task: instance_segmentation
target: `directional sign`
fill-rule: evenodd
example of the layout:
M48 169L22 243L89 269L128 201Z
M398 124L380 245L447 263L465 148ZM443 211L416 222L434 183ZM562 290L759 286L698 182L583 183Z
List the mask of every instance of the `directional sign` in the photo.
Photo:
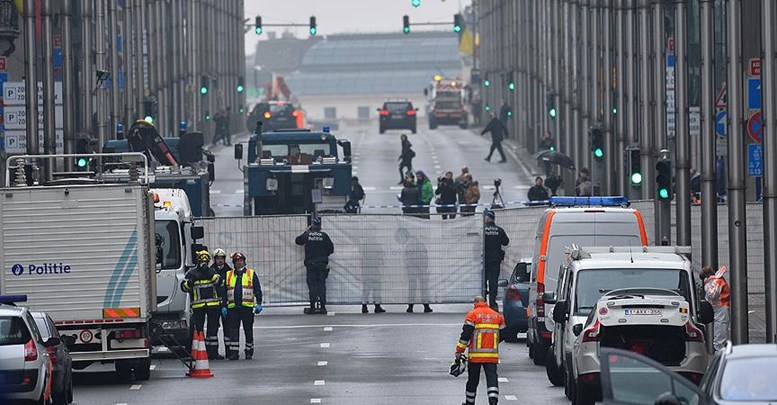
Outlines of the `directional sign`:
M762 108L761 95L761 78L749 78L748 81L748 108L751 110L759 110Z
M716 134L720 137L727 137L727 122L726 124L727 111L723 110L717 112L716 116L715 125L715 130Z
M761 111L756 111L758 112L753 113L748 121L747 126L748 135L754 140L759 143L763 142L762 141L764 128L763 125Z
M748 172L749 176L755 177L759 177L763 176L763 159L762 144L748 144Z

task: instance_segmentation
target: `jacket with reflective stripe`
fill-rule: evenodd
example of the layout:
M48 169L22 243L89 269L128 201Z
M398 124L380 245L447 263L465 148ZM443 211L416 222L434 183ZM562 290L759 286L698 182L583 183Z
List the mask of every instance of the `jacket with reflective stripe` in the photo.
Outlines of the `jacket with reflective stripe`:
M500 340L499 331L505 328L505 324L503 316L489 307L487 303L475 303L475 308L467 314L460 339L456 346L456 353L462 353L469 347L469 361L473 363L499 363L498 345Z
M241 295L240 301L242 306L247 307L254 307L255 297L257 303L261 303L262 299L261 288L258 282L258 277L253 269L247 268L242 274L240 285ZM236 274L236 270L231 270L227 272L226 287L227 294L226 295L228 308L233 308L237 305L235 301L236 297L235 291L238 278Z
M191 307L194 309L205 307L217 307L221 305L221 301L220 290L222 281L219 275L214 271L206 266L199 266L187 273L186 278L181 285L182 290L190 294L191 298Z

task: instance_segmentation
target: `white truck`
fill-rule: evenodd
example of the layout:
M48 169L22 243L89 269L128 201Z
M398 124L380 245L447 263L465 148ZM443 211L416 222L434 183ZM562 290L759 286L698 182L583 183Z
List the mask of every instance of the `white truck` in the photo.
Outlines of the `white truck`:
M0 191L0 294L27 294L27 305L33 310L47 312L55 322L72 355L74 368L82 369L95 362L114 363L117 371L128 377L132 371L137 380L147 380L150 374L150 320L157 307L153 196L147 187L136 182L122 185L82 184L6 187Z

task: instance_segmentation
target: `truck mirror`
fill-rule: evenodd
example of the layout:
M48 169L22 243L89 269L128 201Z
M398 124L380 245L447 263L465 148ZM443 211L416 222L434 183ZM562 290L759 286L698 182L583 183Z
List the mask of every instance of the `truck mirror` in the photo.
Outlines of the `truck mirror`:
M242 160L243 158L243 145L238 143L234 147L234 158L237 160Z
M556 303L553 309L553 318L554 322L562 324L566 321L566 301L562 300Z
M583 329L583 324L579 323L574 325L572 331L575 336L579 336Z
M508 280L504 279L499 279L498 282L498 287L499 287L503 288L508 287Z
M556 302L556 296L555 292L544 292L542 296L544 303L549 304L555 304Z
M351 160L351 145L350 141L346 140L338 140L337 142L343 149L344 161L350 162Z
M204 228L201 226L193 226L191 229L190 234L191 232L191 238L194 240L198 240L203 238L204 236Z

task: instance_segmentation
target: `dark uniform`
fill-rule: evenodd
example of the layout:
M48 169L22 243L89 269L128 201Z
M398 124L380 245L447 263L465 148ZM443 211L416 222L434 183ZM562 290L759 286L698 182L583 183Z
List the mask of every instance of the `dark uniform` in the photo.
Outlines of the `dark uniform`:
M207 328L205 340L206 349L209 359L216 359L220 357L218 353L218 335L220 312L222 303L221 294L223 281L216 271L208 267L209 255L207 260L203 261L204 257L198 254L200 263L193 269L187 272L181 284L182 291L189 293L191 298L192 323L196 331L205 331L205 324L207 316Z
M257 274L252 268L246 268L244 264L234 270L229 270L225 279L226 293L224 304L227 309L228 336L224 338L227 349L227 356L229 360L237 360L239 348L239 330L242 322L245 339L245 356L247 360L252 358L254 351L254 338L253 334L254 310L260 313L263 297L261 287ZM236 253L233 259L240 253Z
M509 245L509 238L501 227L494 224L495 215L493 211L487 210L484 214L486 221L484 228L485 250L485 274L488 285L488 292L489 304L493 309L498 310L496 300L498 289L497 285L503 259L504 259L505 253L501 247Z
M492 139L492 144L488 156L484 159L488 162L496 149L499 152L501 157L500 163L506 162L506 157L501 144L504 138L507 134L507 129L502 121L501 121L495 117L493 117L481 132L481 136L490 131Z
M328 275L328 256L334 252L334 247L332 242L328 235L320 230L321 222L320 218L314 218L311 227L295 239L295 244L304 246L305 252L305 259L304 264L307 270L306 276L309 293L310 308L305 311L305 313L326 313L326 279ZM317 301L321 307L316 308Z

